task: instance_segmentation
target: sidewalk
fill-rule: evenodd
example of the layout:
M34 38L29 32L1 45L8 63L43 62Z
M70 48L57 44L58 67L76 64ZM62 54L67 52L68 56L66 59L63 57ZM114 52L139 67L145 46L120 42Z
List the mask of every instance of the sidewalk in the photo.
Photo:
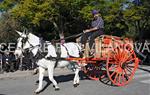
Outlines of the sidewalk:
M19 71L18 69L18 71L6 73L0 74L0 80L5 79L9 79L21 77L32 76L32 74L33 70L23 71Z

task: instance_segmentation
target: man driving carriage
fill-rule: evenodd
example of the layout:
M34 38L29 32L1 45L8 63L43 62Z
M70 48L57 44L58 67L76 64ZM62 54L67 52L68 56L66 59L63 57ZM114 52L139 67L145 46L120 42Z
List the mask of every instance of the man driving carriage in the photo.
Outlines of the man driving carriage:
M99 11L98 10L94 10L92 11L93 19L91 23L91 28L89 29L87 29L83 31L84 33L81 38L81 42L83 49L85 47L85 43L86 43L88 38L90 37L89 45L90 49L91 49L94 42L94 39L99 36L103 34L104 26L104 22L101 16L100 15Z

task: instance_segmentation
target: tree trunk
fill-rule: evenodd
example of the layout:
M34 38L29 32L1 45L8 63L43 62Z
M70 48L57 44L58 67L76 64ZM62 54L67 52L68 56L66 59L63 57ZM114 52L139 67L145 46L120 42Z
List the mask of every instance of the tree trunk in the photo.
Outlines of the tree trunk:
M53 22L54 28L55 26L56 31L58 31L60 39L62 44L65 42L64 38L64 34L62 26L61 25L61 30L56 23L57 22Z

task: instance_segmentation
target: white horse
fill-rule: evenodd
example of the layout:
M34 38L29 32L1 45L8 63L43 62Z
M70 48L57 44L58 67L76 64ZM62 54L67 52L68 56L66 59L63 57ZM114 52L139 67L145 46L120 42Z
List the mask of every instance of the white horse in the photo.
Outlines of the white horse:
M47 55L43 58L38 60L37 63L39 67L39 83L38 87L35 91L35 93L39 93L42 89L42 83L44 75L45 70L47 69L48 71L49 80L52 82L55 88L55 90L59 90L59 89L58 85L53 76L54 72L54 70L55 66L59 68L66 67L66 66L71 67L73 67L70 69L74 70L75 74L73 82L73 84L75 87L79 85L79 73L80 67L77 63L77 62L70 61L64 60L48 60L47 57L56 58L57 56L57 55L56 51L55 46L50 43L46 43L48 44L48 51ZM17 47L15 51L15 55L20 56L22 55L22 53L25 49L29 49L33 54L35 57L38 52L40 48L40 38L36 36L31 33L22 33L18 31L16 32L21 36L18 39ZM60 52L61 50L61 54L60 57L63 58L68 58L70 56L76 57L80 57L80 55L81 47L76 43L71 42L69 43L64 43L64 44L59 47L61 47ZM26 39L26 41L22 41L25 39ZM70 64L72 62L75 64ZM70 65L72 66L69 66Z

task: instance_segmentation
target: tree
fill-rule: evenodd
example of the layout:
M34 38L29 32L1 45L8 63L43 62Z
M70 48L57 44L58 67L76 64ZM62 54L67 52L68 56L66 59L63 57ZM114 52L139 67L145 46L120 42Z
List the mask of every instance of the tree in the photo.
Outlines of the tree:
M66 36L82 32L83 29L87 28L90 23L92 19L91 11L94 9L98 9L104 19L105 23L105 33L120 36L125 36L129 37L136 38L141 35L142 31L148 31L149 29L149 0L143 0L141 5L139 6L136 5L132 2L128 2L131 0L4 0L0 5L0 10L4 12L9 13L16 21L20 23L20 27L25 27L36 34L40 34L39 33L43 34L42 36L48 40L55 38L56 40L63 31Z
M21 24L21 26L23 26L27 27L27 28L37 32L38 31L42 29L46 21L46 25L47 23L51 29L45 29L48 30L53 30L55 34L56 31L60 32L58 33L60 34L65 31L66 34L68 35L78 31L80 32L82 30L82 26L85 26L82 23L83 20L79 18L79 11L82 6L79 4L82 4L82 0L21 0L19 1L15 0L16 2L14 6L10 8L9 6L10 4L14 4L15 3L10 1L12 0L6 0L8 1L7 3L3 3L2 9L5 10L11 9L9 10L13 17L17 19ZM4 6L6 7L3 7Z
M86 6L83 9L82 7L81 13L86 20L90 21L91 16L89 12L89 11L93 9L97 9L101 11L100 12L105 21L105 33L111 34L119 36L124 36L134 38L141 37L143 31L148 28L149 18L149 3L146 3L150 1L146 0L148 1L143 1L143 4L139 6L135 5L133 2L129 2L129 0L117 0L117 2L114 0L97 0L95 1L90 1L90 3ZM93 6L93 2L95 2L94 4Z
M0 42L2 43L3 42L7 43L11 41L12 42L16 42L17 34L16 36L15 30L19 29L19 24L16 20L11 17L12 16L7 13L3 13L0 21L0 28L1 26L0 31Z

